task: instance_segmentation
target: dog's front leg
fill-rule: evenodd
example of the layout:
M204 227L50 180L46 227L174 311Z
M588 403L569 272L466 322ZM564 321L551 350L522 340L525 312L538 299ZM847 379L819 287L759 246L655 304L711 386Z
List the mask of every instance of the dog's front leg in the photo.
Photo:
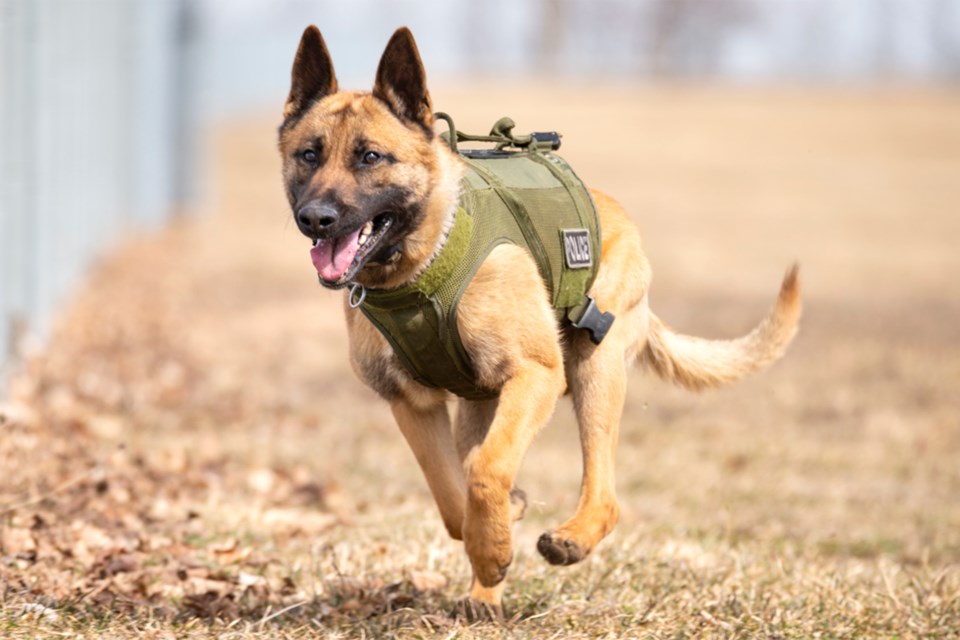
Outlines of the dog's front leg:
M563 370L559 363L547 365L526 361L501 389L497 412L483 440L466 456L467 499L463 533L464 544L474 572L471 599L499 607L501 585L512 558L512 543L511 526L513 519L510 495L514 480L525 453L536 433L547 420L564 386Z
M419 406L403 398L390 402L392 412L404 436L412 450L422 470L439 509L445 526L451 537L462 541L462 525L464 520L465 482L459 458L457 454L446 404L442 401L425 406Z

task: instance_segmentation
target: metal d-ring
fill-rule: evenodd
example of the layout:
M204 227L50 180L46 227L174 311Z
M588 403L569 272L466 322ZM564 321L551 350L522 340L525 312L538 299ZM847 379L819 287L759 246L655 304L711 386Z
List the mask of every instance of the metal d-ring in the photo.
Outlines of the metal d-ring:
M366 291L364 286L358 283L354 283L349 290L348 303L351 308L358 308L363 302L366 296ZM360 291L359 297L355 302L356 292L356 291L359 286Z

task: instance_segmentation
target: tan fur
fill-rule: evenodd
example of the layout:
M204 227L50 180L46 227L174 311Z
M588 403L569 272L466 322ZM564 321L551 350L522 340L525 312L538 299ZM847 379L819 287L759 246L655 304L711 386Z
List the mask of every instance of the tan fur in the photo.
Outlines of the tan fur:
M775 309L747 336L726 342L684 336L669 329L647 307L652 273L642 249L640 233L617 202L602 193L593 192L601 223L602 249L599 272L590 292L600 308L617 316L603 343L594 346L583 332L558 326L537 266L525 250L512 245L498 245L479 268L460 301L457 320L462 341L483 386L500 390L495 400L473 401L459 399L453 421L448 413L446 392L421 386L408 375L384 338L359 311L344 305L350 343L351 364L358 376L390 402L392 412L424 473L450 536L463 542L474 572L469 611L499 611L506 571L513 557L511 524L522 515L526 500L513 483L528 446L549 418L560 395L570 392L578 419L583 457L583 481L577 509L570 519L541 537L537 549L554 565L581 561L613 529L619 517L613 463L625 393L627 369L636 359L666 379L696 391L736 380L780 357L795 333L801 307L796 266L786 274ZM439 251L456 205L462 164L443 142L412 127L408 117L424 119L423 104L430 105L426 95L411 108L409 97L389 86L391 64L420 65L409 32L398 31L385 53L378 75L379 94L334 93L317 102L292 126L282 131L280 147L285 159L285 177L291 178L291 155L303 139L322 133L341 151L360 132L401 159L381 175L382 182L412 187L427 211L423 223L406 238L399 258L394 264L370 266L358 273L357 281L368 286L392 287L410 281ZM349 184L351 174L347 164L333 162L313 179Z
M708 340L676 333L651 313L646 346L642 353L642 361L661 377L695 391L735 381L781 357L796 333L800 310L798 269L795 265L785 275L777 301L771 313L749 334L734 340Z

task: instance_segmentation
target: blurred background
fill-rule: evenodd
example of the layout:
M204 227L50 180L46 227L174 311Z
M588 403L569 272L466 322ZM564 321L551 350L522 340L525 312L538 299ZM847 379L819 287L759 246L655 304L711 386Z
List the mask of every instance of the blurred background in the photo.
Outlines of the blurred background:
M560 152L588 184L616 197L639 225L655 276L649 298L657 315L679 331L716 339L745 334L768 310L785 267L799 260L805 312L797 339L781 363L728 389L694 396L636 371L630 378L617 458L621 525L585 563L559 572L545 565L534 551L538 535L574 513L579 487L580 448L570 404L563 401L527 456L518 484L531 497L506 598L545 637L634 637L638 627L657 637L701 637L715 632L754 637L948 637L960 626L960 250L960 1L949 0L0 0L0 372L0 533L0 609L21 620L21 604L95 608L94 620L117 620L118 603L130 603L133 638L154 621L194 616L256 622L309 602L266 626L326 623L338 611L365 636L385 637L411 620L419 612L444 612L450 603L411 587L406 613L392 610L395 586L425 567L441 573L444 599L465 590L468 572L461 547L448 541L419 470L384 404L351 375L339 295L321 289L283 193L276 137L294 53L305 25L322 28L343 89L369 89L382 50L396 26L411 26L426 66L433 103L468 133L485 133L500 116L511 115L519 131L556 130L564 135ZM365 580L361 596L338 596L345 575ZM593 631L571 636L579 611Z
M155 228L177 212L200 209L211 193L204 136L217 124L244 114L280 111L298 36L307 23L319 24L334 55L342 87L367 87L384 43L396 25L407 24L414 30L435 87L492 77L533 82L586 80L624 86L685 82L749 85L856 87L951 84L960 79L960 4L951 0L599 0L459 1L189 0L1 0L0 5L0 276L0 361L8 358L26 338L44 335L53 310L83 275L93 258L130 228Z

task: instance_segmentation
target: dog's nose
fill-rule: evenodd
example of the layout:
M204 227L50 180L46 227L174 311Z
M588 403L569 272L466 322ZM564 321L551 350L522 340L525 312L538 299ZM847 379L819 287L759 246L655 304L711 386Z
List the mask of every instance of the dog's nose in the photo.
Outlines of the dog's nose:
M303 234L315 239L335 224L339 218L336 208L326 204L308 203L298 210L295 217L299 228Z

